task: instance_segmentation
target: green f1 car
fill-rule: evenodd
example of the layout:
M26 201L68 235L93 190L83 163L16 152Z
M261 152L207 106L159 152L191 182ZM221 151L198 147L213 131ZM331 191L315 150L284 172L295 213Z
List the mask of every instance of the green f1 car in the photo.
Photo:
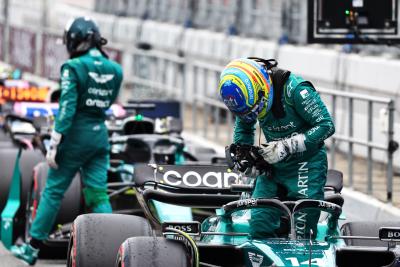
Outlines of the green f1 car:
M399 266L396 244L400 236L400 228L379 228L377 223L348 223L339 228L339 220L344 219L342 213L343 198L340 194L342 187L342 174L337 171L329 171L324 201L308 199L288 202L283 199L254 199L249 197L253 184L250 179L232 171L228 166L217 166L183 165L179 166L144 164L135 167L132 185L137 188L137 196L148 220L136 216L109 214L88 214L79 216L73 223L68 253L67 266L118 266L122 267L169 266L246 266L251 267L286 266ZM281 212L281 226L273 235L255 239L249 235L249 223L252 209L271 209ZM164 203L194 207L216 208L216 214L200 222L179 220L179 214L170 206L160 206L155 203ZM301 212L308 212L315 209L320 212L317 234L313 237L299 237L296 231L296 217ZM263 165L255 153L247 153L244 160L229 156L228 163L233 161L242 163ZM383 223L387 226L395 226L395 223ZM249 147L247 151L256 151Z

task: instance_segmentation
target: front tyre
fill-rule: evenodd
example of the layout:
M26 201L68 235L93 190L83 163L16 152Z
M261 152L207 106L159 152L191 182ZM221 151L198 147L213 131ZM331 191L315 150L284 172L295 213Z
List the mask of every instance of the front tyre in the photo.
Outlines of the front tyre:
M68 251L67 266L72 267L91 267L102 266L106 267L115 265L115 260L119 247L127 238L137 236L152 236L153 234L151 227L148 221L142 217L118 214L85 214L77 217L72 225L71 234Z
M188 267L190 262L184 246L182 242L167 239L162 237L133 237L126 240L121 246L118 252L116 266L121 267L150 267L154 266L163 267L168 267L172 266L177 267Z

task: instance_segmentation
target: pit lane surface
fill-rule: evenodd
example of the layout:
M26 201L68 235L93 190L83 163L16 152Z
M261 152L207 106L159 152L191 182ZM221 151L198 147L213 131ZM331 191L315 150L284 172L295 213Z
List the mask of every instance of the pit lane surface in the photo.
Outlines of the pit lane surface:
M0 267L24 267L28 266L28 265L21 261L17 259L6 250L1 242L0 243ZM64 267L65 265L65 261L59 260L39 260L35 266L38 267Z

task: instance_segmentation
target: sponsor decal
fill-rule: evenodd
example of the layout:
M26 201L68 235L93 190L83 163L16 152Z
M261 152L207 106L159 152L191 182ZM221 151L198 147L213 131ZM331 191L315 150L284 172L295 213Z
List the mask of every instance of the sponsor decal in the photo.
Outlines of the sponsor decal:
M92 72L88 72L89 76L97 83L102 84L106 83L110 81L114 78L114 74L103 74L99 75L98 73Z
M69 70L67 69L65 69L62 74L62 78L68 78L69 76Z
M253 198L249 198L251 199L242 199L237 202L237 207L248 206L257 206L257 199Z
M298 189L298 193L302 195L306 198L308 198L308 170L307 166L308 162L302 162L297 164L301 165L300 166L298 170L298 183L297 181Z
M319 202L319 203L318 207L326 209L331 209L333 210L337 207L333 204L328 202L320 201Z
M390 238L400 238L400 231L389 231L387 237Z
M108 108L110 105L110 101L106 100L108 101L104 101L97 99L90 99L90 98L86 100L86 106L95 106L101 108Z
M238 104L236 100L233 95L229 95L223 100L226 106L231 109L236 108Z
M111 96L113 92L113 90L105 89L94 88L90 87L88 90L88 93L93 95L100 96Z
M304 90L300 91L300 94L303 99L307 98L309 94L310 93L306 90L308 89L302 89Z
M260 267L263 261L263 255L260 255L252 252L248 252L249 259L252 265L252 267Z
M292 92L294 88L293 85L293 80L291 80L289 84L287 86L287 93L288 97L291 97Z
M298 193L306 198L308 198L308 187L309 173L307 165L308 165L308 162L301 162L297 164L299 164L297 185L298 189ZM304 238L307 221L306 218L307 217L307 213L303 212L300 211L296 217L295 223L296 231L297 235L303 238Z
M383 227L379 229L379 238L383 241L393 241L400 242L400 228L398 227Z
M306 217L307 217L307 213L301 211L297 213L296 220L295 227L296 225L296 232L299 237L304 238L305 234L306 226L307 222Z
M289 129L295 129L296 127L296 126L292 120L291 123L290 121L287 125L275 126L273 125L268 127L268 130L271 131L285 131Z
M324 119L324 117L325 116L321 115L316 119L317 124L318 123Z
M321 126L316 126L312 128L306 133L309 135L313 135L320 127Z
M183 185L189 187L194 187L203 186L213 188L225 188L229 187L229 185L233 183L237 183L238 179L238 174L231 172L230 173L226 172L208 172L202 175L195 171L189 171L183 174L180 173L174 170L169 170L163 174L162 182L174 186L181 186Z
M185 232L189 234L200 234L200 223L198 222L166 222L162 224L162 232L167 232L166 228L170 228L178 230Z

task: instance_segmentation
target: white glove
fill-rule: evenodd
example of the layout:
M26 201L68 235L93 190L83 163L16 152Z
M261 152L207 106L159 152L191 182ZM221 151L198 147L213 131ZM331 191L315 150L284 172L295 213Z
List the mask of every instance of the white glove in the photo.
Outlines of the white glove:
M46 157L47 162L51 168L57 169L58 167L58 166L55 159L56 159L57 149L62 137L62 134L58 133L57 132L53 130L51 136L49 148L47 152Z
M271 164L274 164L281 161L286 158L289 154L293 154L298 152L302 152L306 151L305 142L304 144L305 138L304 134L297 134L297 135L284 139L277 141L273 141L269 142L261 148L259 152L264 159L266 161Z

